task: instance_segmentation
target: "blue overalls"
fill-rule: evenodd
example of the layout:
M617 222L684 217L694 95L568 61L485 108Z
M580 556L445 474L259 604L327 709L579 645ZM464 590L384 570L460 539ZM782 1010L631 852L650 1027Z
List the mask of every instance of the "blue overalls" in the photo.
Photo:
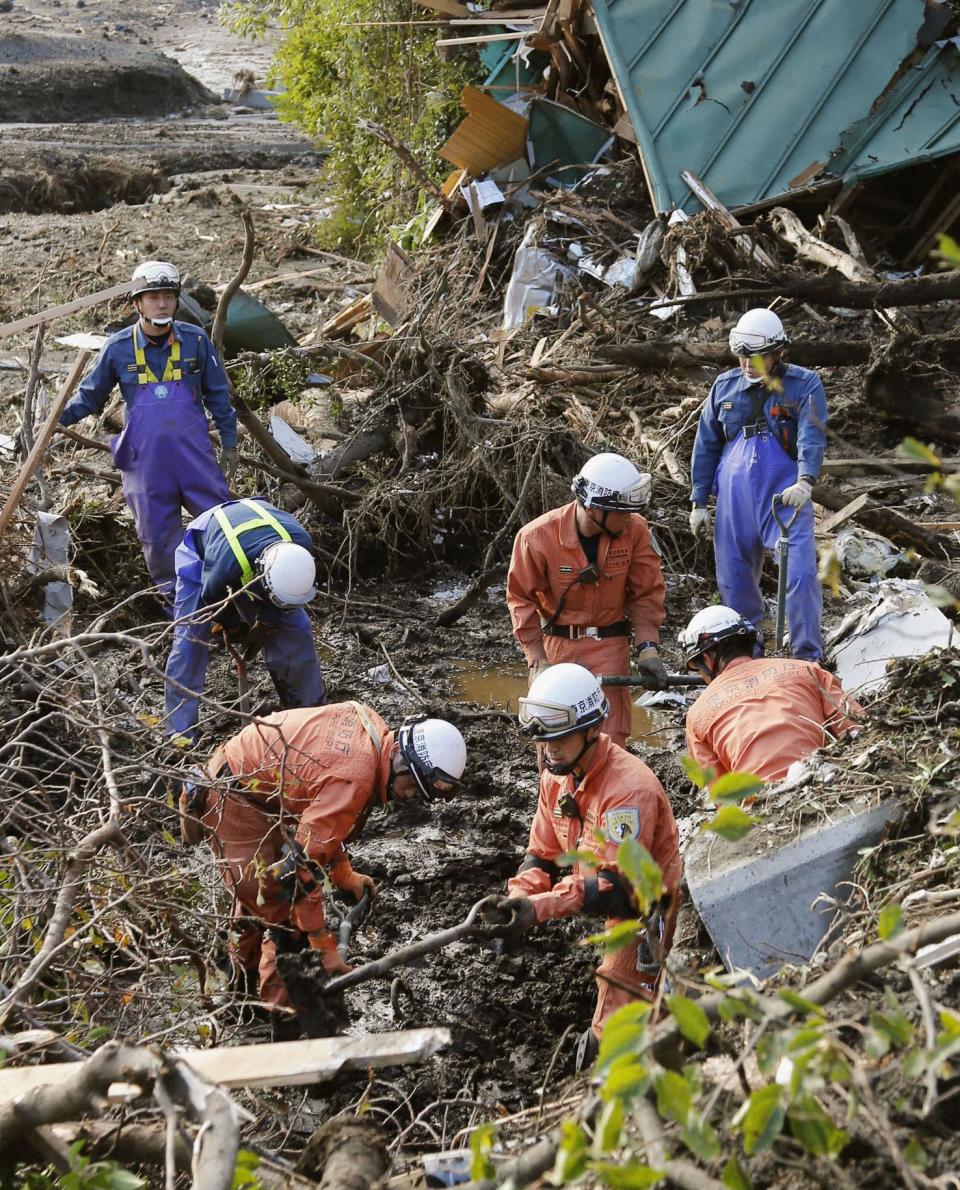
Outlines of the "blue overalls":
M293 516L260 499L232 501L210 509L190 523L176 552L176 586L174 640L166 667L166 677L179 685L166 684L167 733L195 741L198 716L198 695L204 689L212 624L217 621L228 632L242 623L267 629L262 651L282 707L320 706L325 703L325 689L309 619L303 607L279 608L258 593L258 585L232 597L254 577L254 564L266 548L282 539L311 549L311 537Z
M165 344L158 348L148 343L137 324L111 339L77 397L70 402L61 417L62 425L71 425L89 413L98 412L118 380L127 404L125 429L110 440L112 456L121 476L124 495L133 516L150 576L168 600L173 594L175 578L175 552L182 535L182 507L194 518L214 505L230 499L229 489L217 463L198 386L209 372L217 389L215 402L208 398L208 404L215 407L223 446L235 445L237 420L230 405L225 376L212 346L202 331L179 322L172 325ZM148 351L157 367L163 364L160 380L147 361Z
M824 455L827 408L822 383L815 372L791 364L777 371L783 392L768 392L763 385L748 385L739 368L726 372L716 379L701 412L691 464L693 503L705 505L711 490L716 493L715 546L717 584L721 600L758 628L765 612L759 582L766 550L776 549L780 533L772 514L772 497L797 481L798 474L817 479ZM820 660L824 654L821 627L822 593L818 574L812 503L808 502L799 512L791 528L786 608L792 655L809 660Z

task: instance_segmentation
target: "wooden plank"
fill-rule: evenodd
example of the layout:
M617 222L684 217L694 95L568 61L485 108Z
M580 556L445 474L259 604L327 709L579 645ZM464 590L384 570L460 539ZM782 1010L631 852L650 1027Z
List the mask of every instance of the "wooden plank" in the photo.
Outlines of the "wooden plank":
M524 155L528 121L479 89L467 85L464 89L461 102L468 115L438 151L440 157L478 177L497 166L509 163Z
M818 526L818 532L829 533L865 507L869 501L869 493L862 493L838 511L832 514Z
M117 297L130 294L130 282L125 282L106 289L61 305L49 308L11 323L0 325L0 339L10 334L33 327L42 323L49 323L55 319Z
M826 458L822 463L822 471L840 472L859 468L918 473L923 474L938 470L935 466L915 460L897 457L889 458L878 456L853 456L849 457ZM942 464L945 469L953 471L960 460L943 459Z
M371 298L374 309L391 327L396 327L405 317L411 305L410 286L415 273L414 261L397 245L390 240Z
M81 378L85 367L92 353L82 349L78 354L54 401L45 423L36 438L33 446L14 483L6 503L0 513L0 536L5 531L32 477L40 465L50 440L56 430L60 415Z
M439 47L512 41L525 39L530 36L530 31L516 32L438 39L435 44Z
M739 222L698 176L687 170L681 170L681 177L704 207L715 214L723 225L732 231L742 230L742 226ZM743 237L737 236L731 238L732 245L740 254L768 269L774 269L778 266L769 255L747 235Z
M444 1028L421 1028L356 1037L339 1037L246 1046L172 1051L172 1055L186 1062L200 1076L227 1089L297 1085L328 1080L342 1071L424 1062L450 1043L450 1032ZM77 1070L77 1063L54 1064L0 1070L0 1102L8 1102L37 1087L57 1083Z

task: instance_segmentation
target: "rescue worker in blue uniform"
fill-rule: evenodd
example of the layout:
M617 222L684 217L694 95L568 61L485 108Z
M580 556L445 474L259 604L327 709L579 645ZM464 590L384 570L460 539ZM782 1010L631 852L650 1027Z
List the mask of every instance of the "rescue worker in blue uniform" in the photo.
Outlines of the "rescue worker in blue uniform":
M216 623L230 640L245 634L247 658L261 647L283 709L324 704L325 690L310 622L304 607L315 595L315 569L311 538L295 517L259 499L231 501L211 508L190 523L176 552L176 586L174 640L166 668L167 733L195 741L199 695L204 688L212 629Z
M126 407L125 428L110 444L114 462L121 474L124 495L132 513L149 573L166 602L173 598L174 555L183 532L182 507L193 517L230 498L228 484L236 465L237 420L229 396L227 377L212 342L201 329L174 319L180 290L179 271L169 262L147 261L135 268L131 284L131 296L140 321L112 336L61 416L60 425L71 426L83 418L100 413L114 387L119 385ZM219 467L208 427L204 405L220 435L221 451Z
M827 406L822 382L816 372L784 362L782 355L789 341L778 315L763 307L745 313L730 334L730 346L740 365L716 378L701 412L691 462L692 482L690 526L696 536L708 536L712 525L708 501L711 491L716 495L715 557L717 583L722 603L734 609L758 631L765 611L759 585L765 550L775 550L781 534L771 508L773 496L779 493L786 518L796 509L796 518L791 526L786 602L791 654L815 662L824 656L821 626L822 594L818 573L811 494L822 465L826 442Z

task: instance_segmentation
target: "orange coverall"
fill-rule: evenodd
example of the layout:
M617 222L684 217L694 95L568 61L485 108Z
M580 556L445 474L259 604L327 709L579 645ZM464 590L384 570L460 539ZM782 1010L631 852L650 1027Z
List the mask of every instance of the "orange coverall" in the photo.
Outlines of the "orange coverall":
M509 895L530 897L539 922L590 910L596 891L603 892L613 886L593 869L578 861L570 870L556 867L559 855L581 847L592 851L602 859L604 868L616 869L616 851L627 836L634 836L661 867L665 887L673 896L663 943L666 950L672 940L681 872L677 825L669 802L656 775L638 758L616 746L608 736L600 734L591 764L578 787L572 775L556 776L545 769L541 774L539 801L529 837L527 866L507 882ZM598 999L591 1027L599 1038L606 1020L616 1009L637 998L653 999L657 974L637 971L638 945L636 941L617 951L606 953L597 971ZM581 818L563 816L559 803L565 793L573 793ZM618 919L607 919L607 929Z
M848 716L862 714L862 707L845 695L836 677L813 662L797 659L736 657L731 661L698 697L686 716L686 739L688 752L702 768L713 768L719 776L732 771L750 772L772 783L783 778L792 763L857 726Z
M595 674L628 674L630 635L637 645L647 641L657 644L664 617L664 584L659 556L653 547L647 522L639 513L631 515L623 532L617 539L601 533L597 558L599 581L579 585L573 580L588 564L576 527L576 501L546 513L524 526L516 535L507 581L507 601L515 636L529 664L545 657L552 663L577 662ZM629 634L600 640L589 636L574 639L542 634L541 627L554 613L566 591L567 596L557 624L605 628L629 619ZM620 747L625 747L631 725L631 688L619 687L605 690L612 709L603 729Z
M270 926L289 926L313 936L318 949L332 949L337 942L325 924L321 886L292 902L285 899L270 866L281 863L283 843L293 837L310 859L325 868L336 887L347 887L353 872L344 844L358 834L373 806L385 802L394 735L373 709L362 708L380 742L379 754L353 703L285 710L253 722L214 752L207 769L214 779L225 762L243 794L231 793L229 783L215 784L209 791L203 817L223 880L235 896L235 918L254 918ZM260 998L268 1004L288 1006L290 1002L276 967L276 944L257 928L237 922L240 936L233 959L247 971L259 968Z

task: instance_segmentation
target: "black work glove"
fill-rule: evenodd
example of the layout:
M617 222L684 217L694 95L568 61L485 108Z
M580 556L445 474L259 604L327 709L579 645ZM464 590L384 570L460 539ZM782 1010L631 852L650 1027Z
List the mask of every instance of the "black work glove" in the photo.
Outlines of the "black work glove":
M659 656L654 655L639 659L636 663L636 670L639 676L644 679L644 688L655 691L660 691L666 689L668 685L668 672L664 663Z
M536 911L532 902L528 897L510 897L499 895L488 898L488 903L480 912L481 920L490 925L506 927L501 934L507 943L515 942L537 923Z

